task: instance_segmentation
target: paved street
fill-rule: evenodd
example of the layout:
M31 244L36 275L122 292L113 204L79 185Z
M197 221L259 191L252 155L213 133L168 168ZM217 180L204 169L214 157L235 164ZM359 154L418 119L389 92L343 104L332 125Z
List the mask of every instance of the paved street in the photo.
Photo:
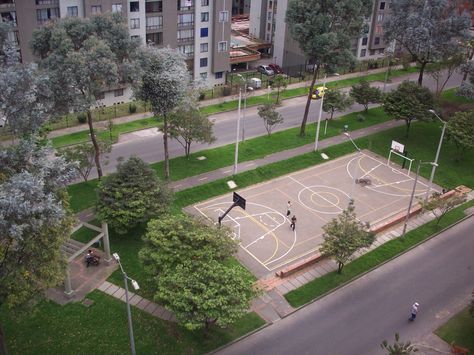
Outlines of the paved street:
M427 336L467 304L474 285L474 219L473 216L420 246L382 266L358 280L344 287L245 339L223 350L218 354L301 354L326 355L383 354L379 344L386 338L393 343L394 332L399 332L403 340L410 340L414 343L422 342ZM411 305L415 300L421 304L418 319L413 324L407 321Z
M160 161L164 159L162 138L160 133L155 129L151 129L128 134L122 136L119 143L115 144L109 158L109 164L103 167L106 174L115 170L118 157L122 157L127 158L133 155L137 155L145 161L149 163ZM217 139L212 145L205 144L193 143L192 148L193 152L224 145L235 142L237 111L232 111L209 116L214 123L214 134ZM303 115L306 97L298 97L293 99L284 100L282 106L278 110L285 118L284 124L277 126L276 131L299 126ZM257 114L257 107L249 107L246 112L244 120L243 118L245 129L245 137L250 138L266 134L265 128ZM184 151L181 145L175 140L170 140L170 158L174 157L184 155ZM320 100L312 103L309 117L308 124L314 123L318 113ZM460 76L456 75L448 82L447 88L458 86L461 80ZM387 91L392 89L398 85L404 78L396 78L393 83L387 84ZM426 86L435 87L434 81L426 74L424 81ZM361 105L353 105L350 111L344 113L364 110ZM410 74L410 80L416 80L419 74ZM91 173L91 178L97 177L94 169ZM375 83L376 86L382 87L384 83ZM341 116L341 113L336 113L335 117ZM323 111L323 119L327 116Z

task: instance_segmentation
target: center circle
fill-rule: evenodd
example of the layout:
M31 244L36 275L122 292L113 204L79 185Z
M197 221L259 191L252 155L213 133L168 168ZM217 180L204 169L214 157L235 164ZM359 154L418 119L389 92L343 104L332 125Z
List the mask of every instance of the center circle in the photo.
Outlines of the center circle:
M312 193L310 199L313 204L319 207L333 207L334 205L338 205L340 201L338 197L334 193L325 191L320 192Z
M300 190L298 194L298 201L309 210L319 213L326 214L338 214L347 206L342 206L341 203L345 205L345 200L349 201L350 197L346 192L340 189L324 185L314 185L312 186L308 186Z

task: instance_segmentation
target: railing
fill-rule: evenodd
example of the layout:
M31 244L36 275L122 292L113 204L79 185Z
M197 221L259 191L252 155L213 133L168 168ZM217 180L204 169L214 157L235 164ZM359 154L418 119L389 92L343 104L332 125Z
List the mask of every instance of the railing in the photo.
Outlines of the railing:
M194 41L194 37L188 37L184 38L178 38L178 43L180 43Z
M178 27L185 27L194 26L194 21L189 21L191 22L178 22Z
M162 29L163 27L163 25L147 25L146 28L148 30L153 30Z

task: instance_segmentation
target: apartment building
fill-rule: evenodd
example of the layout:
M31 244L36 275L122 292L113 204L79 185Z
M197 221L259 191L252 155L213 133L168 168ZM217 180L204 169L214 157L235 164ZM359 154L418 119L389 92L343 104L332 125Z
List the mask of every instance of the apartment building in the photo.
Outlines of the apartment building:
M49 21L64 17L88 17L107 12L121 12L127 19L131 37L139 39L144 45L167 46L177 49L186 56L186 61L193 78L205 80L209 86L224 85L226 73L230 70L229 51L231 24L232 0L0 0L0 20L13 23L13 34L18 43L23 61L30 62L34 60L33 56L29 48L29 44L33 31ZM111 92L105 93L103 100L104 104L127 101L131 94L129 88L120 88Z

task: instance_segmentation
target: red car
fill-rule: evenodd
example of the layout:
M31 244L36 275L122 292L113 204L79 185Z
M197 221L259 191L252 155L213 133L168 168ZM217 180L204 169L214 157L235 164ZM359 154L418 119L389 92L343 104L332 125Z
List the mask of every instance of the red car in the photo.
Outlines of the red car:
M273 70L275 74L283 74L283 70L282 69L279 65L275 64L272 63L272 64L267 65Z

